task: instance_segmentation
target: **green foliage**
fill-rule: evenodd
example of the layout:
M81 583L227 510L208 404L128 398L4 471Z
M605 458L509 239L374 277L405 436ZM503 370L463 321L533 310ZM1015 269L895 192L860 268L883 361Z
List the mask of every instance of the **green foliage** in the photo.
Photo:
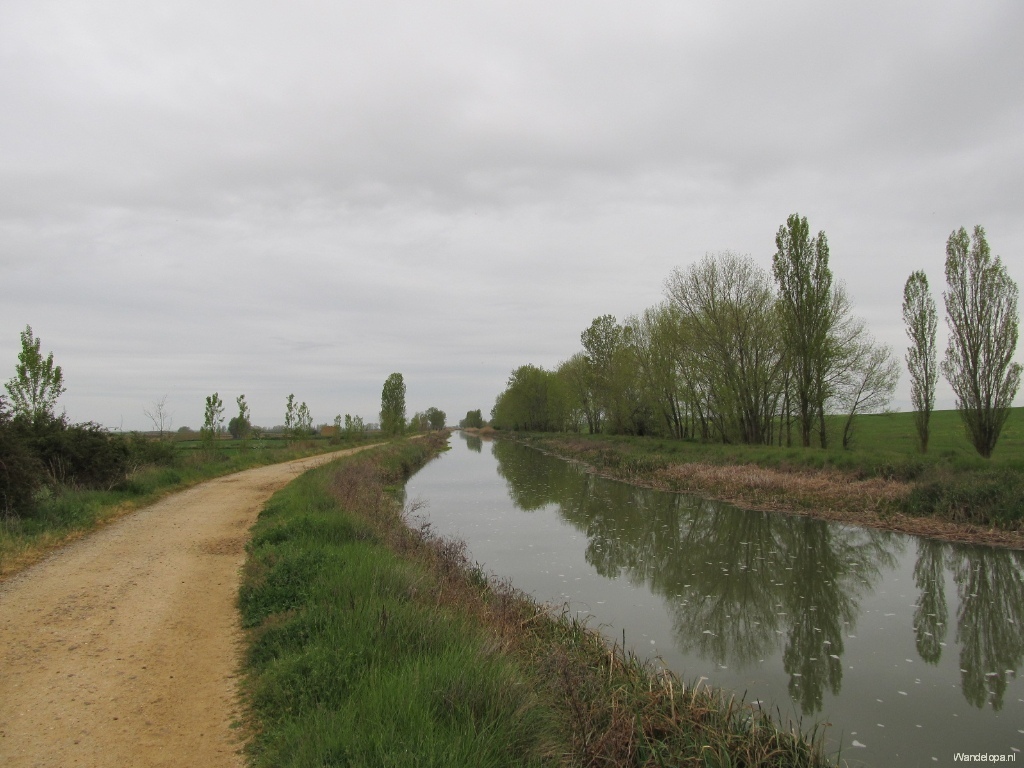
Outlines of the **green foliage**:
M312 416L306 403L303 401L296 410L295 415L295 431L297 436L308 437L313 433Z
M294 394L289 394L286 399L286 408L284 424L286 434L290 435L294 434L296 427L297 414Z
M446 416L445 412L435 407L429 407L425 414L428 422L429 428L433 430L441 430L445 428L446 422Z
M987 458L992 454L1020 383L1022 366L1012 361L1018 339L1017 288L998 256L992 259L983 228L977 225L970 240L964 228L953 232L948 239L945 269L948 288L944 295L950 335L942 370L957 396L957 405L970 439L980 455Z
M514 370L510 376L506 389L498 397L491 413L493 426L498 429L536 431L559 431L564 429L569 413L569 398L564 382L556 373L531 365L524 365Z
M224 405L216 392L206 398L204 414L204 424L200 431L203 441L209 445L221 431L223 426L223 415Z
M344 418L344 432L347 437L361 436L365 434L366 428L362 418L357 415L353 417L347 413Z
M0 395L0 519L11 518L29 509L36 492L43 484L44 468L39 458L16 428L5 400Z
M915 414L915 424L921 452L927 452L929 439L929 422L934 403L937 369L936 337L937 327L935 302L930 293L927 278L923 271L915 271L909 276L904 288L903 317L911 344L906 354L906 361L911 380L911 399Z
M239 410L238 415L232 418L228 424L228 430L233 439L245 439L250 433L252 428L249 415L249 407L245 399L245 395L241 394L235 399Z
M826 361L830 331L834 322L832 310L833 290L827 239L823 231L811 239L806 218L793 213L776 234L777 251L773 258L773 273L779 289L782 326L800 422L802 445L810 446L813 420L819 419L823 448L826 442L824 424Z
M781 393L786 358L775 298L769 277L752 259L726 252L707 256L703 261L684 270L676 270L668 282L669 297L678 313L678 324L686 339L683 364L694 388L704 394L703 407L710 417L712 428L726 441L738 440L747 443L766 443L771 441Z
M67 390L63 385L63 375L61 367L54 365L52 351L45 359L40 352L41 340L34 337L31 326L27 326L21 334L21 352L19 353L15 376L5 384L14 414L36 420L53 417L56 400Z
M380 422L381 432L387 436L396 436L404 433L406 424L406 386L402 374L397 372L389 375L382 388Z
M478 429L484 426L481 410L479 409L468 411L465 418L461 420L459 426L463 428L474 428Z

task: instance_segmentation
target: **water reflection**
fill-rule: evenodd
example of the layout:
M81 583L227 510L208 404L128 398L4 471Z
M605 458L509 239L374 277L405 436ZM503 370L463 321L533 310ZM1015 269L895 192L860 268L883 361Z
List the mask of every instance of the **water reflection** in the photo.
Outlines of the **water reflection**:
M1022 553L978 547L958 549L950 558L959 597L956 639L960 649L961 685L965 698L976 707L982 708L989 702L995 711L1001 710L1008 678L1014 676L1024 660L1024 576L1022 572Z
M671 615L675 641L680 649L740 670L780 651L791 697L805 715L821 712L825 690L838 695L843 682L845 640L854 634L864 597L877 589L883 571L894 569L910 538L879 531L831 524L809 518L744 511L723 504L602 481L579 467L502 440L491 447L511 499L521 510L534 511L553 503L561 517L587 536L586 561L600 574L611 579L623 576L662 597ZM913 576L918 595L912 618L916 651L927 664L939 665L948 632L947 577L956 585L958 600L956 641L960 649L961 689L973 706L1001 709L1007 683L1024 661L1024 560L1021 553L987 548L967 548L919 539Z
M483 442L481 437L463 432L459 432L465 441L469 449L477 453L481 453Z

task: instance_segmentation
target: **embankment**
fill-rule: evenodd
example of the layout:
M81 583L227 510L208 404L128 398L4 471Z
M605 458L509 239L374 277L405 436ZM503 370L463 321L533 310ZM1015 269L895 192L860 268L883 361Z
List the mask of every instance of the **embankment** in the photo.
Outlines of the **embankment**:
M255 765L294 766L402 764L500 766L694 765L827 766L815 733L805 739L730 694L687 683L633 658L568 616L539 605L509 585L495 582L470 563L460 543L439 538L398 501L401 485L413 470L444 448L443 439L430 438L382 448L308 473L274 496L254 526L239 601L247 637L244 674L251 735L249 756Z

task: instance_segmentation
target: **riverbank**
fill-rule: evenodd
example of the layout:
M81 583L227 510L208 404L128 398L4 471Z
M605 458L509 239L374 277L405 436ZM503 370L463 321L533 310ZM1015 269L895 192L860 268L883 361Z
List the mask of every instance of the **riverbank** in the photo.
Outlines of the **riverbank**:
M323 440L294 442L218 441L213 449L191 448L181 443L161 443L166 449L167 461L138 467L120 482L105 490L92 490L61 486L55 490L45 489L32 510L23 516L0 516L0 581L45 558L51 552L98 528L174 493L212 479L254 467L265 466L370 443L369 436L336 444Z
M505 435L553 455L581 463L597 474L648 488L700 495L748 508L802 515L951 541L1024 549L1024 478L1012 465L995 468L958 468L922 460L872 465L866 461L847 460L847 466L811 465L809 460L821 461L822 453L801 455L801 449L779 449L774 455L761 448L704 446L700 444L637 438L534 433Z
M414 761L418 765L684 765L827 766L817 739L810 743L733 696L684 682L606 644L600 636L566 615L555 615L506 584L495 583L469 562L460 543L438 538L395 499L409 474L445 447L443 439L433 437L394 445L308 473L274 496L254 527L239 601L247 636L244 673L253 765L386 765Z

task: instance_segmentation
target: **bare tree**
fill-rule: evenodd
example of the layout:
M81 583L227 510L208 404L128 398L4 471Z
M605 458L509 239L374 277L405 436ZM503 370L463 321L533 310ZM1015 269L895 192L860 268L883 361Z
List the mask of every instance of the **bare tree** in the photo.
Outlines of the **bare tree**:
M163 440L165 433L169 433L172 428L173 420L172 415L168 412L166 402L168 397L166 394L161 398L153 402L150 408L143 408L143 413L151 422L155 431L159 432L159 438Z
M914 411L914 419L921 452L928 452L930 414L934 406L935 388L937 380L936 330L937 326L935 303L930 293L927 278L923 271L915 271L909 277L904 287L903 317L911 344L906 353L906 361L911 380L911 398Z
M852 434L855 415L883 410L888 404L898 382L899 366L889 347L877 344L869 337L861 339L853 351L837 399L843 405L846 415L842 435L842 445L845 450L851 447Z
M948 287L944 295L950 335L942 370L957 396L957 408L965 425L968 437L981 456L990 458L1020 383L1021 366L1013 361L1018 339L1017 286L1007 273L999 257L992 259L983 227L976 225L970 240L964 227L952 233L947 242L945 269Z

